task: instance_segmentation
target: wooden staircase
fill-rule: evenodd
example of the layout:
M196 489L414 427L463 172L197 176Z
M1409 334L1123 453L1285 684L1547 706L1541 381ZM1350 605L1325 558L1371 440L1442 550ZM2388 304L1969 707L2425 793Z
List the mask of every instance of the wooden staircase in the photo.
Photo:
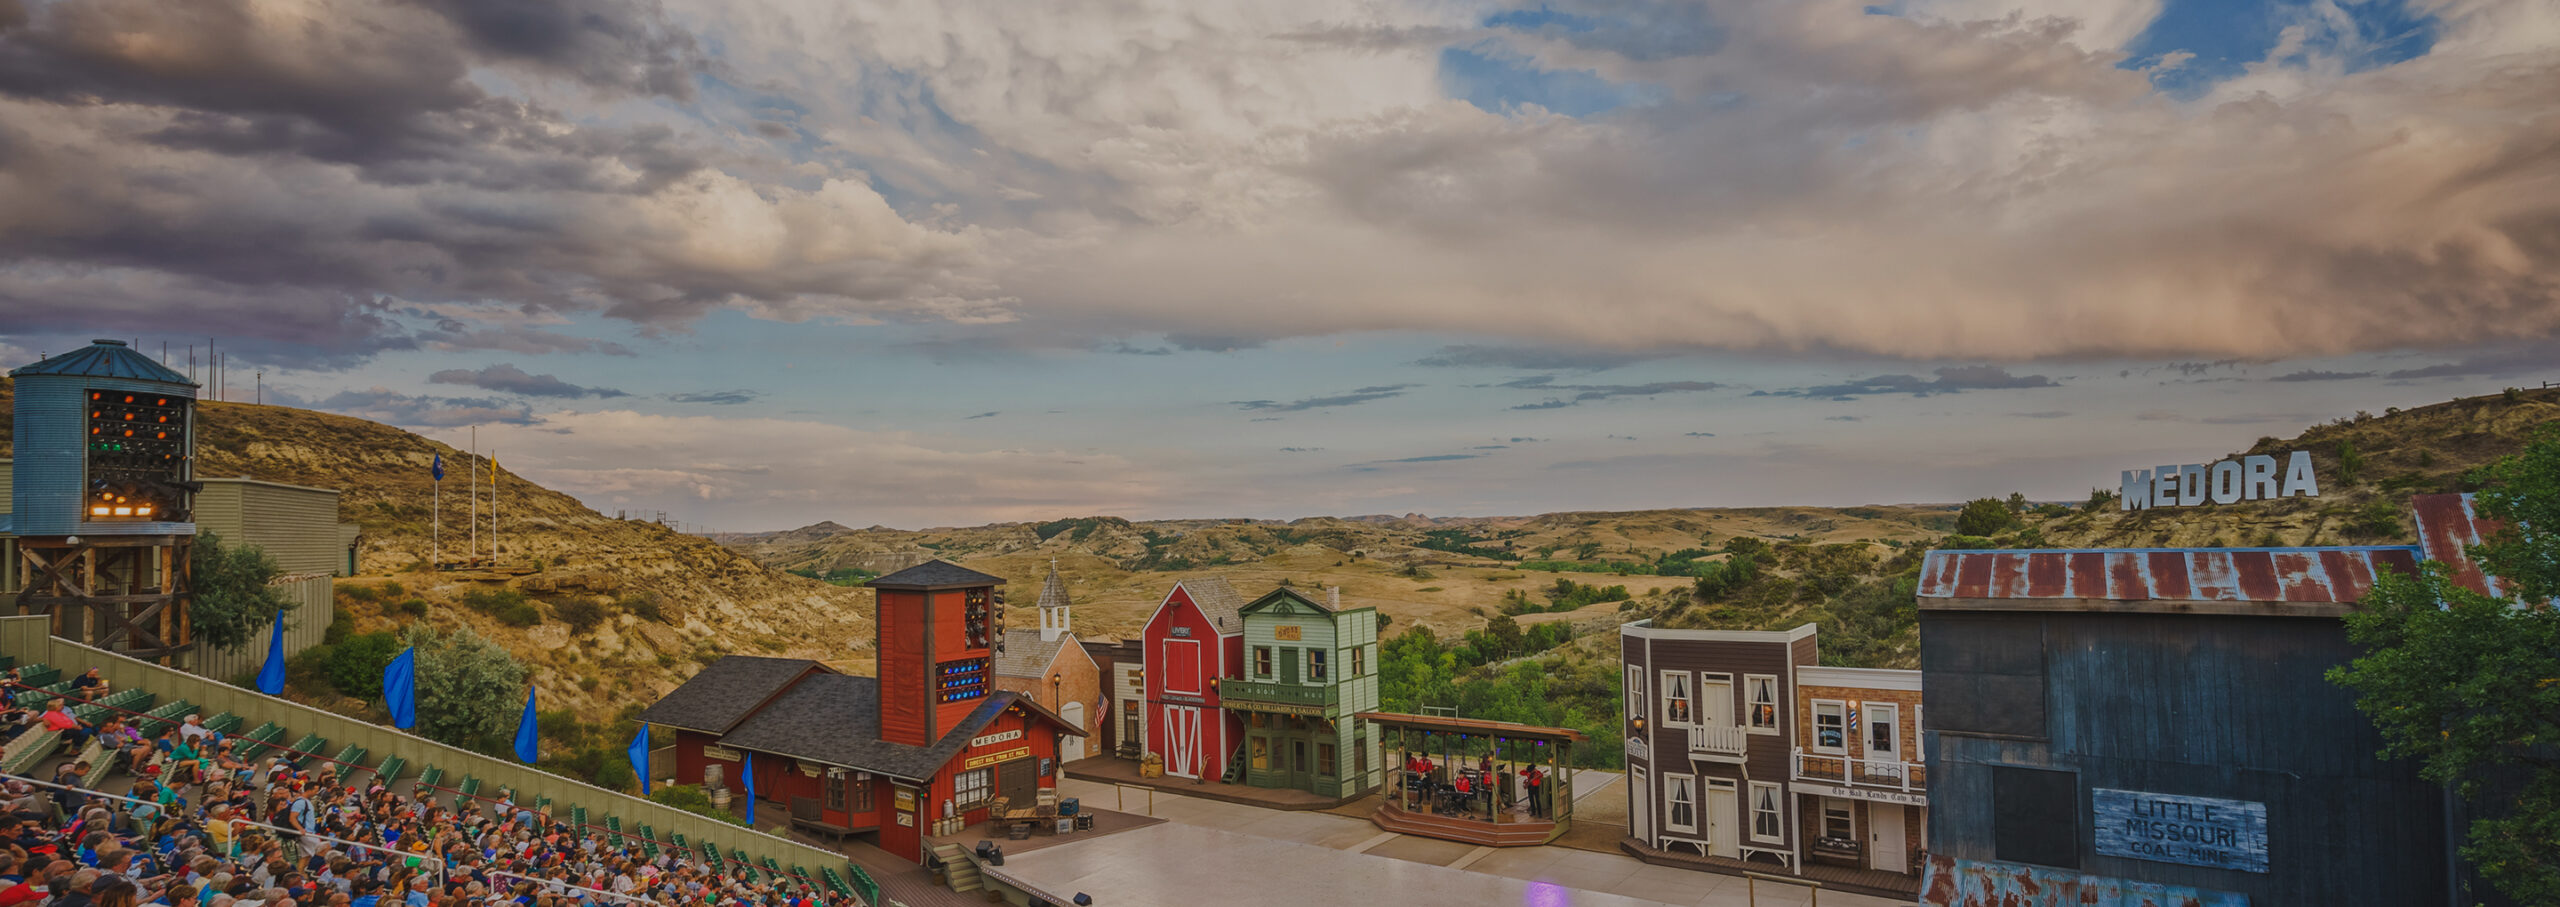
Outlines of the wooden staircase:
M956 892L967 892L980 890L984 887L981 873L965 847L956 843L945 843L935 847L934 852L943 864L945 875L951 889Z
M1372 816L1373 823L1385 831L1498 847L1535 846L1548 843L1562 834L1563 826L1553 821L1506 821L1498 824L1475 819L1408 811L1390 804L1380 806Z

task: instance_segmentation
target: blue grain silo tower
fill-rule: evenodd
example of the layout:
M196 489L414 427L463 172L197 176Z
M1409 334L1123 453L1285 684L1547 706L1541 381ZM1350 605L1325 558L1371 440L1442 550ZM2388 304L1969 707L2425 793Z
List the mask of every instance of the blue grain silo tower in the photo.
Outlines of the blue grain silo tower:
M145 658L165 657L185 648L191 637L187 615L192 525L195 382L114 340L96 340L92 345L14 370L14 510L12 517L27 583L18 601L22 611L50 614L55 635Z

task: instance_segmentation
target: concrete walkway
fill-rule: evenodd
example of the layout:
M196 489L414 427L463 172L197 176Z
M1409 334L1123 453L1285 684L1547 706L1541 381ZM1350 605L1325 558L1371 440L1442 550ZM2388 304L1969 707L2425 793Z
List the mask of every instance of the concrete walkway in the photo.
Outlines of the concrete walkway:
M1295 899L1306 879L1340 879L1360 897L1338 903L1446 904L1499 907L1503 904L1717 907L1802 907L1811 901L1807 888L1643 863L1625 855L1561 847L1493 848L1383 832L1367 820L1322 812L1274 810L1156 791L1152 814L1168 824L1039 850L1008 861L1007 872L1048 888L1087 891L1111 903L1181 903L1205 890L1290 893L1292 902L1335 903ZM1149 815L1147 791L1068 778L1060 791L1096 807ZM1624 794L1612 773L1577 774L1577 805ZM1907 902L1825 891L1818 901L1824 907L1906 907ZM1207 871L1233 882L1213 888L1156 887ZM1267 863L1252 846L1253 839L1305 845L1306 849L1262 847L1286 857ZM1185 895L1174 901L1149 901L1148 892Z

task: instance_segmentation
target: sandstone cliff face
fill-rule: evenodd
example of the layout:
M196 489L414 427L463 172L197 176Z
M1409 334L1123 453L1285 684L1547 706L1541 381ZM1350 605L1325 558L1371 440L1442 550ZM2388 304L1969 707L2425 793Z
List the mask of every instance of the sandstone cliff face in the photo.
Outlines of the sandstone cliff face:
M443 571L429 569L433 456L444 454L443 555L448 562L462 558L471 541L464 454L435 441L366 420L286 407L210 402L200 404L198 475L249 477L340 490L340 519L362 526L358 577L341 582L341 601L360 631L395 628L410 621L467 626L511 649L534 669L545 709L569 708L592 721L653 701L719 654L730 652L823 659L859 671L868 665L872 607L868 590L837 587L773 570L722 545L647 522L614 519L503 469L497 472L495 553L490 555L489 477L481 475L483 568ZM520 591L541 616L540 622L518 628L461 604L470 592ZM561 618L560 606L589 599L601 608L601 620L582 634ZM8 387L0 382L0 442L7 438ZM426 617L413 617L397 607L412 597L428 603Z

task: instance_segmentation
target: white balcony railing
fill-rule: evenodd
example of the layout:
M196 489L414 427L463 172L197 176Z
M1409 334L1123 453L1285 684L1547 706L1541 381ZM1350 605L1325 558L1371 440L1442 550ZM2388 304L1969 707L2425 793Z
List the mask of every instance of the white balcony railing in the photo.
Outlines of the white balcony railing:
M1742 756L1748 749L1748 734L1745 728L1736 725L1701 724L1689 727L1690 750L1694 753L1704 753L1728 756Z
M1794 777L1799 780L1828 782L1848 787L1889 790L1918 794L1927 791L1926 772L1923 764L1898 760L1865 759L1808 752L1798 747L1794 752Z

